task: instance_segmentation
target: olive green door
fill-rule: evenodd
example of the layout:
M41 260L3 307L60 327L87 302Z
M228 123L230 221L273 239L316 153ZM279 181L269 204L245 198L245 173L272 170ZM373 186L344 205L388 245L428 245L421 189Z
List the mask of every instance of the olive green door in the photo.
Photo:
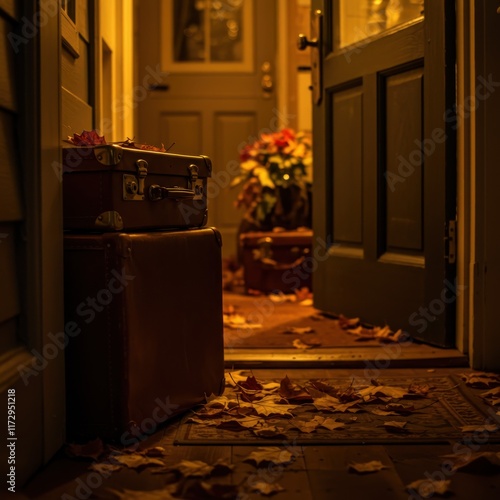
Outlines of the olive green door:
M326 242L328 253L318 260L314 280L315 306L323 310L362 318L366 322L399 328L426 342L448 346L454 345L455 298L462 288L455 281L454 235L456 212L455 191L455 131L454 116L455 88L454 1L391 1L353 0L317 1L313 2L313 23L316 16L322 31L318 46L312 49L319 57L322 72L313 112L314 152L314 233L316 246Z

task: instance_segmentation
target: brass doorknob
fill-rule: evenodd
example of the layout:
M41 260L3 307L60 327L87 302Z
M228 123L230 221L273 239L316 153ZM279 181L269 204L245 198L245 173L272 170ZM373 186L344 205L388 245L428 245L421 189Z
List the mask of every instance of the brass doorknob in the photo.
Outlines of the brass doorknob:
M308 46L317 47L319 42L315 39L311 40L308 40L307 36L303 34L298 34L297 46L300 51L305 50Z

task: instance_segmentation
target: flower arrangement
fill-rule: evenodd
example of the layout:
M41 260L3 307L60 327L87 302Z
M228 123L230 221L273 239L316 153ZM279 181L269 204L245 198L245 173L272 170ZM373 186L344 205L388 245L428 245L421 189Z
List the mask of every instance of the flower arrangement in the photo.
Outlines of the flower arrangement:
M282 227L286 229L294 229L301 226L311 227L312 148L311 136L303 132L297 133L288 127L277 132L262 133L256 141L243 147L240 152L240 164L241 174L233 180L232 186L243 184L235 203L236 207L245 209L240 232L255 230L270 230L276 227Z

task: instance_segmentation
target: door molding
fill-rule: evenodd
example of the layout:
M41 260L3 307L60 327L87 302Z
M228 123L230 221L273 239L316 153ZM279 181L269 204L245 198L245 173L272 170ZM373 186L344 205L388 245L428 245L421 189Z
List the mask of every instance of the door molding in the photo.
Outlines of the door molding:
M470 163L470 288L469 299L470 361L474 368L489 370L500 369L500 342L497 331L498 323L497 311L500 298L500 262L498 258L500 251L500 239L497 227L498 213L498 193L500 189L500 175L497 166L500 155L498 139L495 135L498 125L498 115L500 108L500 91L497 83L500 79L500 63L498 58L499 30L500 17L497 13L498 1L488 0L484 2L470 2L470 48L471 62L469 70L470 94L476 97L475 105L465 110L470 113L470 129L467 138L466 165ZM488 85L484 81L494 82Z

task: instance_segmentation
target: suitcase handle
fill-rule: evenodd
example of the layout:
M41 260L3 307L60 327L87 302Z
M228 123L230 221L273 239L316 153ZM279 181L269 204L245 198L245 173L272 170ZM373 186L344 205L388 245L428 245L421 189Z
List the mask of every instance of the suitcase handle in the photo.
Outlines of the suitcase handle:
M167 198L174 199L193 199L195 195L195 191L176 186L167 188L155 184L149 187L149 197L151 201L159 201Z

